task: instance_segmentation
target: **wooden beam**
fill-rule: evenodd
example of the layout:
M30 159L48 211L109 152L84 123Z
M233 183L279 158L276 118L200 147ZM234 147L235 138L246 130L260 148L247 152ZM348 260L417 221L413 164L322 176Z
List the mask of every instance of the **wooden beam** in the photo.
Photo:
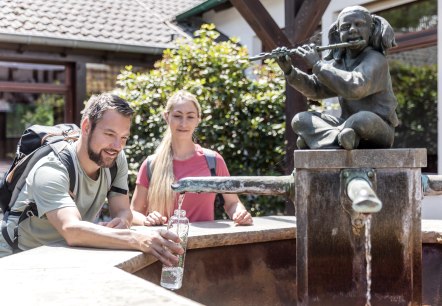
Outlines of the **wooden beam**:
M285 46L291 48L292 46L289 40L259 0L230 0L230 1L246 21L261 40L266 49L270 50L280 46Z
M388 50L388 54L398 53L419 48L423 48L437 45L437 28L432 28L426 30L398 35L396 36L396 40L397 46L393 48Z
M86 70L86 62L76 62L74 67L75 71L72 75L73 75L73 84L72 82L73 94L72 98L73 106L73 122L79 125L81 120L81 112L84 107L84 103L86 100L87 85Z
M65 94L68 90L67 86L63 85L43 83L25 83L21 82L1 81L0 84L0 92L13 92L40 93Z
M306 42L314 33L321 20L324 13L330 2L330 0L285 0L286 8L286 34L293 45L297 45ZM288 9L292 11L287 11Z

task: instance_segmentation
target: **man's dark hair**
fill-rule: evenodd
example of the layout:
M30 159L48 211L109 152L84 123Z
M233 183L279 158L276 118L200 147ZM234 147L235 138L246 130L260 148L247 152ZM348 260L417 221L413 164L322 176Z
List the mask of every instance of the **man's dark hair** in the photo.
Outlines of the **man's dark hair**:
M111 109L115 109L117 112L126 117L131 117L134 112L127 101L121 98L116 95L108 93L102 93L104 94L96 95L92 96L87 102L85 107L81 113L82 115L82 121L86 118L90 119L91 125L91 129L93 130L97 123L103 116L104 112Z

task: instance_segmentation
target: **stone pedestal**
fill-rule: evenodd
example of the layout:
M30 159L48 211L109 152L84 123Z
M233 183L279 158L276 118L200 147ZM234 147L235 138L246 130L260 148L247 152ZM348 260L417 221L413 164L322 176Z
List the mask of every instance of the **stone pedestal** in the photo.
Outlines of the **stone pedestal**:
M386 149L384 150L302 150L294 152L295 184L295 200L297 222L297 305L365 305L367 298L367 287L364 225L360 223L361 214L355 213L351 207L351 202L346 193L344 181L345 171L354 171L371 172L369 176L370 183L383 205L380 212L372 214L371 229L371 247L372 264L371 287L371 305L422 305L421 248L421 221L420 217L422 193L421 186L421 167L426 167L426 149Z

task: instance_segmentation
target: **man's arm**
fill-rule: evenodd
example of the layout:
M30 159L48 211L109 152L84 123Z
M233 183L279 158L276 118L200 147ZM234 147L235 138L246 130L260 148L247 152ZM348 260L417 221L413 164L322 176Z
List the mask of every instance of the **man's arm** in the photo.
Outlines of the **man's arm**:
M125 229L130 227L132 223L133 217L132 213L130 209L129 200L129 196L121 194L122 195L117 195L112 197L108 197L109 210L112 220L108 222L103 222L99 224L109 227Z
M66 207L51 211L46 213L48 220L63 237L69 246L76 246L91 247L113 249L123 249L138 250L155 256L164 264L168 265L177 264L178 258L173 254L181 254L184 252L179 244L180 240L178 236L171 232L163 229L145 234L127 229L118 229L106 227L82 220L79 211L74 207Z

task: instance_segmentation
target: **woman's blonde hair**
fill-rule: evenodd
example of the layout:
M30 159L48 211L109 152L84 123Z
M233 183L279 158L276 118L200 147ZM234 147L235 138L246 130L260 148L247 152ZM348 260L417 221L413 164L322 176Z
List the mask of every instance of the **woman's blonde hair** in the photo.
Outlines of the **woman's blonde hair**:
M173 212L176 194L171 188L171 184L176 180L173 171L172 134L171 133L169 125L160 144L157 148L151 164L152 173L147 196L149 212L156 211L169 218ZM198 113L198 118L201 118L201 107L196 97L192 94L184 90L180 90L169 98L166 105L165 113L170 113L174 108L176 104L182 101L189 101L194 103Z

